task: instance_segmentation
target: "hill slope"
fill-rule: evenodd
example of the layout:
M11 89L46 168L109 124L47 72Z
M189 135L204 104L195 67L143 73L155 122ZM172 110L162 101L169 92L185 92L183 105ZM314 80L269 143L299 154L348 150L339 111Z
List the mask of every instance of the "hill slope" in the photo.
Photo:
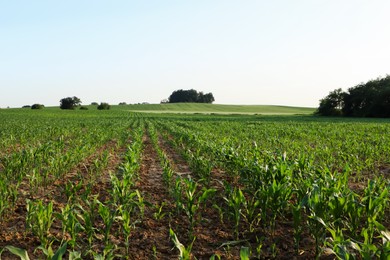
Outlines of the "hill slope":
M316 108L298 107L281 106L269 105L229 105L211 104L189 103L176 103L174 104L142 104L136 105L116 106L116 109L121 109L141 112L178 113L210 113L233 114L310 114L314 112Z

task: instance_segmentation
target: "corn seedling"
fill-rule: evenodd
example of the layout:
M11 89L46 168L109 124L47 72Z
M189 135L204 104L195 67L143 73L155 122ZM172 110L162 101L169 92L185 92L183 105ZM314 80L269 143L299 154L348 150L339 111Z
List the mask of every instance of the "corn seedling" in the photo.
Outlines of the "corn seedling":
M67 204L61 211L61 214L56 214L56 217L61 220L62 224L63 232L63 234L67 233L69 234L71 239L67 242L71 245L72 249L74 249L76 245L76 241L79 233L80 232L84 230L84 228L77 217L81 215L80 214L76 209L74 205Z
M187 247L182 244L178 239L177 236L171 228L170 231L170 236L175 246L179 251L179 259L182 260L190 260L191 258L191 253L192 247L195 241L196 237L193 238L192 241Z
M124 208L120 206L119 210L119 214L118 219L120 219L122 225L122 229L125 240L126 254L129 255L129 249L130 243L129 239L131 234L132 229L134 228L135 222L133 224L131 217L131 213Z
M228 211L232 217L234 221L234 232L236 240L238 240L239 236L239 227L241 216L241 212L244 205L246 203L246 199L241 189L233 188L235 189L227 189L231 191L225 198L224 198L227 203L227 205L229 209Z
M103 235L104 233L104 240L106 247L109 243L109 238L111 230L112 225L113 225L116 214L115 215L116 211L115 210L111 210L109 206L102 204L104 203L98 202L98 212L102 220L103 220L104 226Z
M190 178L183 178L183 189L184 197L182 206L184 211L188 217L190 225L189 229L190 237L192 237L193 231L196 221L196 216L199 212L200 206L204 203L211 197L215 194L216 190L214 189L204 189L200 191L197 190L198 185L195 181Z
M163 207L167 204L164 202L162 202L161 205L156 204L155 207L156 212L153 213L153 215L156 220L160 220L163 219L166 214L167 213L163 212Z
M27 200L27 213L26 222L27 228L31 230L34 235L38 236L42 246L46 248L50 245L51 241L49 231L51 227L54 220L53 213L53 203L51 202L46 205L45 206L41 200L35 202Z
M37 249L42 251L48 260L62 260L62 258L65 254L67 251L67 243L65 242L62 246L58 248L58 250L54 252L50 244L48 248L42 247L44 246L39 246Z
M84 228L83 229L87 237L88 243L88 247L90 251L92 248L93 239L95 235L96 228L94 227L94 223L93 221L94 219L92 211L86 210L80 205L77 205L80 211L79 215L78 213L78 217L83 223L79 225Z

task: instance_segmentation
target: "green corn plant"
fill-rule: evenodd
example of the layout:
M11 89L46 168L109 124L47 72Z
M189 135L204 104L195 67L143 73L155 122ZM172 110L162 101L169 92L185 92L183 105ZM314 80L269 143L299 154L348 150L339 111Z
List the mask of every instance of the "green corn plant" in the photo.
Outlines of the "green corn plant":
M8 250L10 252L14 255L20 258L20 260L30 260L27 250L19 248L12 246L6 246L1 250L0 251L0 258L1 260L1 256L4 250Z
M227 203L229 210L230 211L228 211L233 218L234 222L234 231L235 237L238 241L239 235L239 227L242 211L243 205L247 202L245 197L241 189L237 188L231 189L229 187L230 192L228 194L224 199Z
M121 225L123 233L125 240L126 254L129 255L130 240L131 231L133 230L135 223L133 223L131 217L131 213L123 207L119 207L119 214L118 219L120 219L122 225Z
M96 217L98 214L98 210L100 202L98 199L98 195L95 195L91 197L82 197L83 201L83 203L87 206L87 210L92 223L93 223L96 221Z
M67 198L68 202L74 203L77 197L77 193L81 190L83 186L83 183L82 178L78 183L74 184L73 182L69 181L65 185L65 189L64 191Z
M243 217L248 225L250 233L255 231L255 227L257 227L261 221L261 217L262 215L260 211L260 202L261 201L257 200L256 196L253 196L245 200L244 204L244 208L242 214Z
M58 248L58 250L54 252L50 244L48 248L42 247L44 246L39 246L37 249L41 250L48 260L62 260L62 258L65 254L67 251L67 243L65 242L62 246Z
M345 225L351 230L351 234L353 238L358 238L359 231L359 227L362 223L364 207L362 205L360 201L359 195L353 192L351 192L348 196L346 200L345 210L346 212L346 216L348 220Z
M293 218L294 234L294 240L296 252L297 256L299 253L299 247L301 238L302 230L303 232L302 219L302 212L303 206L301 201L300 203L294 204L293 204L290 206L292 211Z
M27 176L29 180L29 182L33 188L33 190L35 193L38 192L38 189L40 185L41 182L42 184L42 178L38 171L36 169L32 169L31 174L28 174Z
M6 212L11 205L10 206L9 200L11 196L10 195L9 189L8 187L9 185L6 180L0 179L0 219L2 219L2 217Z
M93 213L90 213L95 211L91 210L85 210L81 205L77 205L77 206L79 209L78 217L83 223L80 224L85 232L87 237L89 250L88 251L92 249L93 239L95 235L95 233L96 227L95 229L94 224L93 219L94 221Z
M107 167L110 156L110 152L106 150L101 154L101 159L100 157L101 163L103 168Z
M388 197L389 192L388 188L381 179L377 180L379 181L369 180L368 185L364 192L364 196L362 202L365 207L365 213L367 217L367 222L368 226L367 229L364 229L364 236L368 243L371 244L374 236L375 227L375 223L381 220L384 214L387 202L389 201L389 195Z
M350 240L345 238L342 230L338 226L334 228L334 225L326 225L322 220L318 220L328 231L331 235L331 237L327 238L325 242L325 245L329 247L330 251L340 259L356 259L356 255L355 255L354 251L359 249L359 248L358 244Z
M127 160L132 160L128 158L127 159L126 161L126 157L125 160L121 165L119 168L123 176L127 176L132 178L133 176L136 177L136 173L139 166L137 164L133 164Z
M171 228L170 229L170 236L175 246L179 251L179 259L182 260L190 260L191 258L191 251L196 238L195 236L192 240L192 241L187 247L182 244L178 239L177 236Z
M197 210L200 204L196 204L196 194L197 183L195 182L191 179L183 179L183 190L184 194L183 207L184 210L189 219L190 225L190 237L192 234L195 223L195 215Z
M135 192L137 196L137 201L135 201L135 203L137 206L140 212L140 218L143 219L144 217L145 211L145 207L146 205L150 206L152 205L148 202L144 200L144 198L139 190L137 189Z
M85 201L89 201L89 199L93 189L93 184L89 182L88 183L84 185L84 189L83 192L81 192L80 196L81 200L85 202Z
M174 175L174 171L172 169L168 160L168 159L165 158L165 160L163 160L163 178L165 183L168 187L169 189L171 188Z
M311 235L314 237L316 246L316 258L321 254L321 247L325 240L326 231L325 227L322 223L324 222L323 217L326 216L327 202L324 196L325 193L320 189L323 187L314 184L313 190L308 194L307 207L309 210L309 216L307 221Z
M199 212L200 206L208 199L216 193L216 189L204 189L201 191L197 191L198 184L190 178L183 178L183 189L184 197L182 206L184 211L189 219L190 227L189 232L191 238L193 234L193 229L195 225L196 221L196 216Z
M250 258L250 251L249 247L241 247L240 252L240 260L249 260Z
M69 254L69 260L82 260L82 256L80 252L78 251L70 251Z
M328 206L328 213L332 216L334 224L340 227L342 226L343 218L345 214L346 204L347 206L347 200L348 196L343 194L340 192L335 192L334 194L329 197Z
M223 225L224 221L224 217L225 211L223 208L224 207L219 206L218 204L214 203L212 207L218 212L220 224L221 222Z
M283 210L288 207L287 206L292 192L292 190L291 186L286 183L277 182L276 180L273 180L272 184L268 187L267 188L266 195L268 199L267 200L267 205L271 211L271 215L269 219L271 234L274 235L276 222L276 219L278 215L283 215Z
M109 237L111 230L111 228L114 222L116 214L116 212L115 210L111 210L109 206L107 206L100 202L98 202L98 212L100 216L103 221L104 225L105 226L103 231L104 235L104 241L107 246L109 243Z
M390 255L390 231L388 230L382 225L378 223L380 225L377 225L378 229L380 230L382 241L382 246L379 251L378 254L379 255L379 259L388 259Z
M132 192L131 188L134 184L132 180L129 178L125 178L121 180L117 179L119 178L113 174L110 175L111 179L112 188L111 191L110 190L113 200L114 204L120 205L124 205L130 203L135 195L137 195Z
M61 220L62 224L63 232L64 236L66 232L70 235L71 239L67 242L71 245L72 249L74 249L76 245L76 241L79 233L80 232L84 230L84 228L77 217L81 215L80 214L76 209L74 205L66 204L65 208L61 209L61 214L56 214L56 217ZM78 205L80 209L81 206Z
M15 183L17 184L11 184L7 185L7 191L10 202L11 207L14 207L16 204L18 197L18 189L20 185L20 183ZM0 216L1 218L1 214L0 212Z
M260 260L261 256L263 247L263 243L265 239L265 237L263 236L259 238L260 237L256 236L256 241L257 245L255 249L257 254L257 258L259 258Z
M190 166L191 170L202 180L207 184L210 182L211 172L213 166L210 160L207 159L200 155L200 150L198 150L194 153L188 150L188 154Z
M366 260L375 258L379 250L377 246L372 241L373 237L373 231L371 225L370 227L362 229L361 233L364 238L364 239L363 243L360 243L360 248L358 249L362 258Z
M214 254L208 259L211 260L217 260L215 259L221 260L221 256L218 254Z
M181 178L179 177L177 177L175 183L175 184L171 190L171 193L175 201L176 209L176 213L179 215L183 207L182 192Z
M47 247L50 243L50 236L49 232L51 227L54 220L53 213L53 203L51 202L46 205L43 204L41 200L35 202L28 200L26 201L27 213L26 222L27 228L31 230L34 235L38 236L42 246Z
M167 203L163 202L159 205L157 204L153 207L155 207L156 212L153 213L154 218L157 220L161 220L165 217L166 213L167 212L163 212L163 208L166 204Z
M116 252L118 248L115 246L111 244L109 244L104 247L102 254L96 253L97 252L92 252L92 253L94 260L110 260L117 259L116 255L115 254L115 250Z

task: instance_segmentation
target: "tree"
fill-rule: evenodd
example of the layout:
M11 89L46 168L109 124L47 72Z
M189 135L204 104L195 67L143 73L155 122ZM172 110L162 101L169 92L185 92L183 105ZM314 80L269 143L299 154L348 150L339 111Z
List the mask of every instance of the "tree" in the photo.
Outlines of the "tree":
M344 102L344 98L345 94L342 90L341 88L335 90L330 92L326 97L320 100L320 104L318 109L316 113L319 115L328 116L338 116L342 114L342 111Z
M43 109L44 107L44 105L42 104L33 104L31 107L31 109Z
M199 92L199 94L195 89L185 90L180 89L173 92L168 99L168 102L171 103L189 102L194 103L210 103L214 102L214 98L212 93L203 94L203 92Z
M64 98L60 100L60 108L63 109L74 109L82 103L80 99L74 96L75 97L70 97Z
M97 108L99 110L109 110L111 106L107 103L103 102L101 104L100 102L100 106L99 104Z
M316 114L330 116L341 115L346 116L369 117L390 117L390 77L389 75L383 78L378 78L375 80L371 80L348 89L348 92L342 92L341 89L337 89L329 93L329 95L322 99Z
M213 103L215 101L214 97L212 93L208 93L204 95L203 98L204 102L202 103Z
M345 105L343 111L346 116L373 117L390 117L390 76L369 81L363 85L363 83L349 89L349 92L345 99Z

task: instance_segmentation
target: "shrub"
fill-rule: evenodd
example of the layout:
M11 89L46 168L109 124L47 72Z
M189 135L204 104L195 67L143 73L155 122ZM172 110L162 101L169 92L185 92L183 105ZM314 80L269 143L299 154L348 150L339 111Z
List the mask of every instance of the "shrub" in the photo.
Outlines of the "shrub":
M100 106L99 104L97 108L99 110L109 110L111 106L107 103L103 102L101 104L100 102Z
M44 105L42 104L33 104L31 107L31 109L43 109L44 107Z
M84 106L80 106L80 110L88 110L88 107Z

